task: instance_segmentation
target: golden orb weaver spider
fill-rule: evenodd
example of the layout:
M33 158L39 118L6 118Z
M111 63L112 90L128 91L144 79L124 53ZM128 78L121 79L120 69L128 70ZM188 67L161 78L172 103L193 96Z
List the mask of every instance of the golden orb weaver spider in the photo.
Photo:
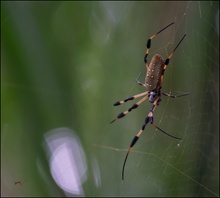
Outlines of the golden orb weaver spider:
M162 92L161 90L163 81L164 73L169 63L169 62L175 51L183 40L185 38L186 34L184 35L172 52L166 60L160 55L159 54L155 54L152 58L149 65L148 66L147 59L148 54L151 46L151 40L165 29L174 24L174 22L159 31L148 39L146 46L147 47L146 52L144 59L147 71L144 84L139 81L139 79L141 74L141 72L136 80L138 84L146 88L147 91L130 97L124 100L119 101L115 103L114 102L114 106L117 106L122 104L128 101L144 96L141 100L136 103L130 108L128 110L121 113L113 120L109 123L112 123L117 120L123 117L134 109L135 109L142 103L149 98L149 101L153 104L147 117L146 118L144 123L142 127L133 139L127 152L124 162L122 170L122 181L124 178L124 170L128 155L130 152L133 146L135 145L146 126L149 122L157 129L169 136L176 139L183 139L179 137L176 137L168 133L161 129L156 125L154 124L153 119L153 114L157 106L161 100L161 94L168 97L175 98L188 95L189 93L182 94L177 96Z

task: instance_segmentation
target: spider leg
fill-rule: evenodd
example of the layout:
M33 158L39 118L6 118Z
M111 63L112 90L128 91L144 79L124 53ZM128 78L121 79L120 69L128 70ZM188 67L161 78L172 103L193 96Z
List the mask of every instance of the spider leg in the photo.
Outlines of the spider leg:
M136 79L136 82L140 85L144 87L146 87L146 85L140 82L139 79L142 73L141 71L139 75Z
M166 93L164 93L162 92L163 95L166 96L173 98L175 98L189 95L189 93L187 93L179 95L173 95Z
M114 102L114 106L117 106L122 104L130 100L132 100L143 96L148 94L150 92L147 91L139 94L137 94L128 98L124 100L119 101L115 103Z
M129 148L128 149L123 165L122 172L122 181L124 178L124 171L126 162L129 154L132 148L136 143L138 140L140 136L144 130L146 126L149 122L156 128L167 135L173 138L177 139L181 139L183 138L176 137L164 131L157 126L153 123L153 113L156 108L157 105L160 99L160 97L157 97L157 100L156 98L149 113L145 120L145 121L142 127L133 139L131 143Z
M170 26L174 24L174 22L171 23L161 30L159 31L148 39L146 46L147 47L146 52L144 59L145 65L146 63L146 68L148 68L147 57L149 53L149 50L151 46L151 40L161 32Z
M133 106L126 111L123 112L118 115L115 119L110 122L111 123L112 123L120 118L124 117L124 116L134 109L135 109L142 103L147 99L148 99L149 96L148 95L144 97L136 103L134 104L133 105ZM145 96L147 94L145 91ZM142 94L144 94L143 92Z
M185 37L187 35L185 34L174 49L167 59L165 61L161 76L160 84L160 88L162 88L163 81L164 75L164 73L168 65L171 58L178 47Z
M143 131L144 131L145 127L148 123L149 122L149 118L147 117L142 127L133 139L130 145L130 147L129 147L124 161L122 171L122 180L124 180L124 171L126 162L129 154L133 146L135 145Z
M126 162L129 154L133 146L135 145L143 131L144 131L146 125L149 123L151 117L152 119L152 116L149 116L149 114L153 112L155 109L158 101L160 97L158 97L154 102L150 112L147 117L145 120L145 121L142 127L133 139L131 143L129 148L128 149L123 165L122 172L122 180L124 180L124 171Z
M175 139L179 139L182 140L182 138L174 136L164 131L157 126L153 123L151 123L153 126L165 134Z
M185 37L187 35L185 34L179 42L172 52L169 56L165 61L164 70L163 69L162 75L163 75L166 68L169 63L170 60L176 50Z
M184 34L184 35L175 48L168 58L169 60L171 58L178 47L184 38L185 38L186 34ZM166 62L165 60L165 64L167 65Z

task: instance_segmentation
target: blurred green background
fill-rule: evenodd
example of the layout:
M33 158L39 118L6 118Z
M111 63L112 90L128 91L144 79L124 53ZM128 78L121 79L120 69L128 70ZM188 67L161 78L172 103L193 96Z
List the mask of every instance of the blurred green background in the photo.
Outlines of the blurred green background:
M87 163L86 179L82 184L83 192L80 196L189 196L208 197L219 196L219 2L215 1L170 2L164 1L129 2L85 1L54 2L40 1L21 2L17 1L1 1L1 196L66 196L54 181L50 173L50 163L43 145L45 135L48 131L63 127L73 130L81 141ZM140 81L144 81L145 70L144 59L147 39L174 20L175 24L153 39L148 61L157 52L164 57L168 56L185 33L186 37L173 56L165 73L163 91L177 95L188 91L191 95L176 99L163 98L154 115L155 124L173 135L183 137L182 141L175 140L148 126L128 157L124 181L121 180L121 171L125 154L132 139L141 127L152 105L148 101L122 119L109 126L109 121L132 105L133 101L118 107L112 107L114 102L145 91L143 87L139 86L135 81L139 73L143 72ZM13 181L22 181L22 185L15 185Z

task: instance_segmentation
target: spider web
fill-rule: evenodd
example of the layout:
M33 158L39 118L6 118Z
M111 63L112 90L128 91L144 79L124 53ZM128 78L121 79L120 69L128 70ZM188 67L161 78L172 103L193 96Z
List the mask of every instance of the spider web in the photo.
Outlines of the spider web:
M2 127L1 134L2 184L2 196L63 196L64 194L50 176L49 161L45 160L45 152L42 148L42 141L45 133L55 128L68 127L81 140L86 157L81 163L87 167L81 166L84 180L79 184L84 196L175 196L183 196L212 197L219 196L219 43L219 3L214 1L181 1L159 2L155 1L137 2L76 2L3 2L1 7L2 37L2 84ZM176 23L153 39L147 62L157 53L167 58L186 32L187 35L174 54L165 72L162 91L175 95L190 93L189 95L175 99L163 96L160 104L154 112L154 122L158 127L175 136L182 137L181 141L166 136L151 125L147 125L143 133L129 154L125 169L125 179L121 179L123 161L131 141L142 126L152 104L147 101L121 119L110 125L107 123L120 113L131 107L139 98L117 107L112 107L113 103L146 90L134 81L142 71L140 82L144 81L145 70L144 59L147 39L172 21ZM15 185L13 181L22 181L24 185ZM62 171L68 175L71 166ZM65 155L57 160L64 162ZM66 138L71 143L72 134Z
M219 127L218 123L219 115L218 107L219 69L219 54L218 37L219 33L218 20L218 11L214 13L216 2L196 2L169 2L163 3L159 2L154 5L162 7L164 11L158 16L150 13L155 22L142 31L147 33L148 37L152 35L174 19L176 25L168 29L153 39L152 44L148 58L148 63L153 54L158 53L167 58L185 32L186 37L172 57L171 62L167 68L164 78L163 91L177 95L188 91L191 95L176 99L171 99L166 97L162 97L162 102L156 109L154 116L154 122L161 128L176 136L184 138L181 142L164 135L151 126L147 125L143 134L139 139L138 143L134 146L128 158L125 170L125 180L117 183L117 186L109 187L109 194L113 195L128 196L219 196L219 149L218 132ZM151 105L145 103L140 106L138 110L133 111L113 126L107 127L103 139L94 144L99 149L103 149L110 150L107 155L104 161L122 166L125 155L131 141L142 125L144 120L148 113ZM114 96L115 101L125 98L144 91L136 83L132 83L130 76L125 70L123 76L129 75L127 82L122 79L118 82L120 87L116 96ZM138 71L136 67L144 73L143 63L136 64L132 60L133 66L127 64L123 70L133 68L134 79L138 76ZM114 114L116 115L132 106L132 101L128 104L122 105L113 110ZM136 29L130 32L129 44L125 43L127 47L133 44L134 36ZM120 169L115 170L112 166L117 176L112 176L119 180L121 176ZM111 135L116 142L112 145L107 143ZM129 51L139 52L135 45ZM135 18L143 17L141 11ZM166 20L160 17L166 16ZM144 81L143 75L141 80ZM104 172L109 170L103 169Z

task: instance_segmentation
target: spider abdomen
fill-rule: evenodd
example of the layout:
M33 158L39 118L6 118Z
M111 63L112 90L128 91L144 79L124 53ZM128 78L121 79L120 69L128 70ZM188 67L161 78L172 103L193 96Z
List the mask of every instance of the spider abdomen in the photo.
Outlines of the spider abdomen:
M145 85L148 91L152 91L159 88L161 83L161 78L164 67L164 63L165 63L163 58L159 54L155 54L152 58L150 63L147 69L147 72L145 80Z

